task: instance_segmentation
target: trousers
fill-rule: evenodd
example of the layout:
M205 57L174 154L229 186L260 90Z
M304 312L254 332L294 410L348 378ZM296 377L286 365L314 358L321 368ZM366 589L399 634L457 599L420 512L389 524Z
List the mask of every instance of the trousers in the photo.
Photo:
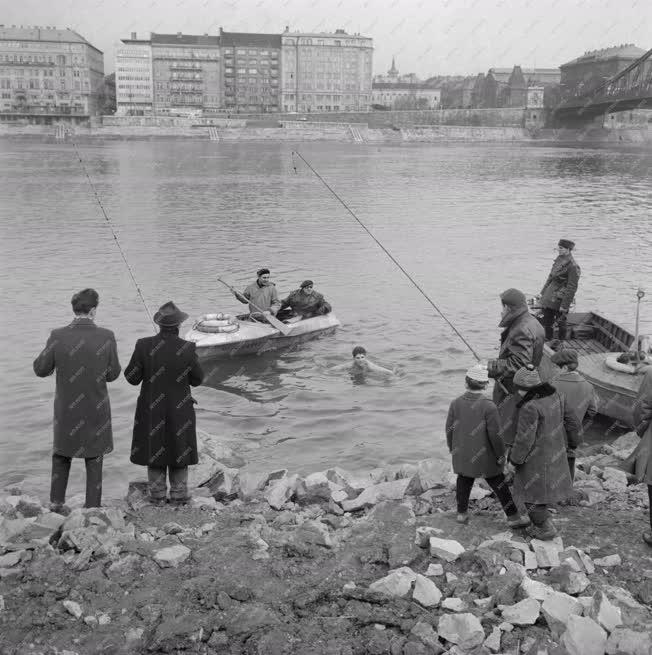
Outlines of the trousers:
M544 328L546 341L552 340L554 335L553 328L555 321L558 327L558 338L561 340L566 339L567 335L567 314L551 308L543 308L543 316L541 322Z
M167 489L166 478L169 477L170 489L170 501L187 501L189 497L187 485L188 475L188 467L156 467L148 466L148 477L150 498L154 500L165 500L167 493Z
M52 459L52 472L51 481L50 502L55 505L64 505L72 458L57 454L53 454ZM86 471L86 488L85 507L100 507L102 495L102 478L103 456L85 459Z
M505 513L508 517L514 516L518 511L515 505L508 485L506 484L504 474L500 474L486 479L486 481L497 497L502 506ZM458 513L463 514L467 512L468 508L470 494L476 478L457 475L456 491L457 509Z

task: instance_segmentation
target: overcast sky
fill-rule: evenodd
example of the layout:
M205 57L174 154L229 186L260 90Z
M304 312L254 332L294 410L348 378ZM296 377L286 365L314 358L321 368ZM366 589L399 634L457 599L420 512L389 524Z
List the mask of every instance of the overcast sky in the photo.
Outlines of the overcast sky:
M437 74L473 74L486 71L490 67L510 67L516 64L526 67L555 67L580 55L588 50L631 42L645 49L652 47L652 2L648 0L226 0L19 0L0 0L0 17L6 25L46 25L72 28L105 53L105 73L114 71L114 44L134 31L145 37L151 32L217 34L220 25L227 31L280 33L287 24L291 30L316 31L333 31L338 28L372 37L374 41L374 74L388 70L393 54L400 73L414 72L423 78Z

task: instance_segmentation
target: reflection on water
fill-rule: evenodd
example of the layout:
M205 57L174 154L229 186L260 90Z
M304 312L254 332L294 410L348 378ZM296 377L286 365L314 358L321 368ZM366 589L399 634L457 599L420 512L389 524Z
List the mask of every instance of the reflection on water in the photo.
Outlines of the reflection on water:
M207 370L206 384L196 389L198 427L235 446L256 468L286 468L303 473L337 464L353 469L447 455L443 429L449 400L463 392L464 372L474 361L470 353L395 266L304 165L294 168L286 145L164 141L87 144L79 148L151 312L170 299L190 315L242 309L215 278L223 276L239 288L253 280L256 268L269 266L281 297L309 277L330 301L343 325L336 333L286 351L214 364ZM499 292L513 285L535 294L550 270L558 237L573 238L582 272L576 307L594 309L632 329L637 285L652 287L650 220L652 155L596 150L461 145L377 147L302 143L301 152L377 237L405 267L483 357L494 356L498 342ZM151 325L70 144L15 143L0 154L1 282L8 303L1 322L8 344L0 354L4 378L11 381L3 395L0 485L29 478L29 485L42 494L48 485L54 379L35 379L30 363L43 346L51 328L68 323L71 292L88 285L98 289L101 299L97 323L115 330L121 362L125 365L137 338L151 334ZM142 477L143 470L128 463L136 391L122 379L110 384L115 450L105 461L107 493L121 493L129 479ZM389 381L362 380L329 369L348 360L354 345L364 345L375 362L400 372ZM642 306L642 332L652 333L651 295ZM83 467L74 466L71 484L79 488Z

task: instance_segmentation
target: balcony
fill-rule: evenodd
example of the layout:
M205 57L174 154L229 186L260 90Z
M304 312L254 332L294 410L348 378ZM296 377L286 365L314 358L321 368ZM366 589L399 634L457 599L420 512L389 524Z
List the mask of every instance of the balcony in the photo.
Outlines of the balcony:
M203 81L201 77L197 77L192 73L177 73L177 74L168 78L168 81L173 82L177 81L182 82L186 81L191 82L202 83Z

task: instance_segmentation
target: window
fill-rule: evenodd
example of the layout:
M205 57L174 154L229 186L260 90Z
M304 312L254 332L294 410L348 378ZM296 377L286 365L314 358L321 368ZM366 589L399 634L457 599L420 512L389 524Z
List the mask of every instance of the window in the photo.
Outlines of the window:
M257 74L257 69L255 68L251 68L248 70L249 74Z
M257 55L257 50L253 49L251 49L247 52L249 52L249 55Z

